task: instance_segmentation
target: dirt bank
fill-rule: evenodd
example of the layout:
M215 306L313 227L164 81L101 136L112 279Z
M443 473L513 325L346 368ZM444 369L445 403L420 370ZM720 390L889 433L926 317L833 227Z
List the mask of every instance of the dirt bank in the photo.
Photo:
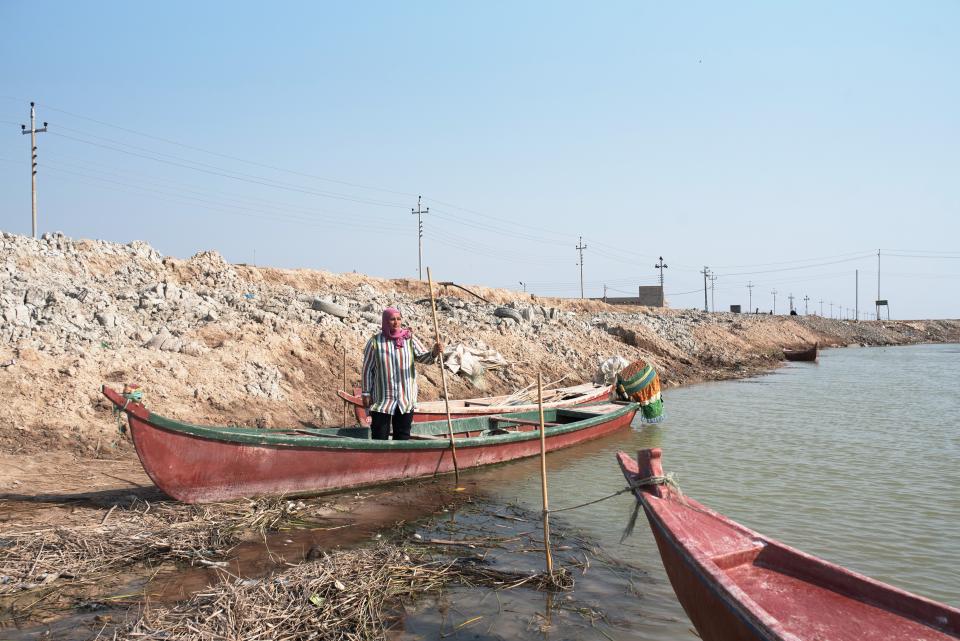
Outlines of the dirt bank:
M116 420L99 392L100 385L138 382L144 387L148 406L165 415L200 423L286 426L301 424L330 425L343 421L342 407L334 392L343 385L345 357L348 386L357 381L363 343L378 330L380 309L390 304L399 306L416 333L429 341L433 330L426 282L228 264L215 252L203 252L185 261L162 256L142 241L124 245L46 235L40 240L3 233L0 244L0 451L21 456L61 449L86 457L122 458L130 456L129 446L118 435ZM960 321L851 322L808 316L740 315L683 310L615 307L594 301L539 299L531 295L467 284L468 291L455 287L438 287L441 331L447 347L460 344L501 354L508 366L487 371L480 390L466 378L453 375L450 391L454 397L513 392L533 382L537 372L568 385L592 379L602 361L613 355L652 360L667 386L744 376L778 366L782 347L817 342L827 346L960 342ZM435 367L421 367L421 398L438 398L439 372ZM17 471L7 466L0 474L0 491L9 491Z

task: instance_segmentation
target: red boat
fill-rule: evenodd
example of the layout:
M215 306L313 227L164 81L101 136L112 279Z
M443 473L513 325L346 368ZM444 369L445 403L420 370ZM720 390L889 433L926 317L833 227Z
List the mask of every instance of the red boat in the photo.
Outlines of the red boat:
M370 440L368 429L361 427L278 429L196 426L155 415L142 405L105 386L101 390L112 403L127 414L131 436L142 465L155 484L169 496L188 503L208 502L261 495L310 494L454 471L445 421L415 424L409 441ZM537 455L540 451L538 412L456 419L453 423L459 469L463 469ZM633 403L605 403L584 407L545 410L545 437L547 450L555 450L605 435L630 424L640 405Z
M664 480L659 449L640 450L636 461L621 451L617 459L647 516L665 568L678 599L700 635L705 641L798 641L802 640L847 641L930 641L960 638L960 610L917 596L804 553L747 528L685 496L666 484L651 484L651 479Z
M537 411L537 403L509 404L514 395L449 400L451 418L465 418L509 412ZM544 408L551 408L569 407L609 400L612 391L611 386L588 383L575 386L544 390ZM414 422L446 420L446 408L443 400L418 402L414 412ZM359 388L355 388L353 394L338 390L338 396L353 406L358 423L362 425L369 425L370 418L363 404Z
M812 347L804 349L783 349L785 359L789 361L802 361L811 362L817 360L818 348L818 343L815 343Z

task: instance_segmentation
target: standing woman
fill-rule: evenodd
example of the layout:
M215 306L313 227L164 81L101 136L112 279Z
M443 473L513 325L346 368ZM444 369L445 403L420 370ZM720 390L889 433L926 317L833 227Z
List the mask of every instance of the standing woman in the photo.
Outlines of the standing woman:
M365 347L362 371L362 396L364 405L371 413L371 430L373 439L386 440L392 431L394 440L409 440L418 391L414 362L430 363L441 353L441 345L437 342L431 351L426 350L413 335L411 330L402 326L402 316L399 310L389 306L382 313L382 332L370 338Z

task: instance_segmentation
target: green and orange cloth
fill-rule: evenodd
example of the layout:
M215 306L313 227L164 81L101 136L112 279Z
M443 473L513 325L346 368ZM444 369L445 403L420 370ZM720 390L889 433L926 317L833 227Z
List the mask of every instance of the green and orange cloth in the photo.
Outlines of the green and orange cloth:
M646 423L658 423L664 420L663 402L659 378L655 369L643 360L637 360L627 366L617 374L615 385L616 392L620 398L640 403L641 407L641 420Z

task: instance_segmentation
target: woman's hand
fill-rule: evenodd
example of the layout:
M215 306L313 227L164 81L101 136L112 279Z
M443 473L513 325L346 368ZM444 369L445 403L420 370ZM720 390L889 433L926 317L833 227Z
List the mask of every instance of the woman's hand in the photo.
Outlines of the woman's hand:
M371 395L365 394L363 395L362 396L362 401L364 408L369 409L372 403L372 399Z
M438 342L433 345L432 354L434 357L438 357L442 354L443 350L442 343Z

